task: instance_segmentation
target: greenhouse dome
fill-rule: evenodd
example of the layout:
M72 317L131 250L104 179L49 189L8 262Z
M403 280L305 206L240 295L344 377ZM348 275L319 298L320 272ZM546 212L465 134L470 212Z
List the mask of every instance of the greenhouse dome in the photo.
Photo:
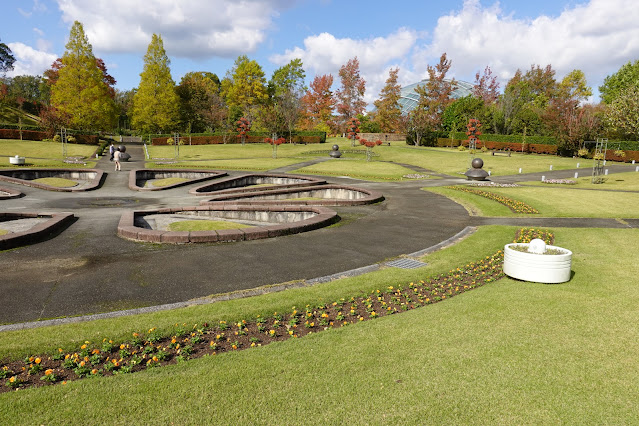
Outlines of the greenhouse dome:
M415 91L416 86L425 86L428 82L428 80L421 80L423 81L406 86L401 89L399 103L403 114L407 114L415 108L418 103L419 96ZM452 98L458 99L472 94L473 84L459 80L455 80L457 84L456 88L452 93ZM450 82L449 78L444 80L445 81Z

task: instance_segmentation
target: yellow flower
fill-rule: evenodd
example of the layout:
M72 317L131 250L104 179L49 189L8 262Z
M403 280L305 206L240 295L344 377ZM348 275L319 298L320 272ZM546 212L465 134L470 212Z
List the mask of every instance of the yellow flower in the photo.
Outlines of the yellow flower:
M98 373L98 370L96 369L92 369L91 372L92 375L94 375Z
M41 359L40 358L36 358L35 361L36 364L40 364L41 363Z
M44 376L48 376L52 374L53 374L54 369L53 371L53 369L48 369L46 370L45 370L44 374L46 375Z
M16 376L12 376L9 380L10 383L14 383L16 380Z

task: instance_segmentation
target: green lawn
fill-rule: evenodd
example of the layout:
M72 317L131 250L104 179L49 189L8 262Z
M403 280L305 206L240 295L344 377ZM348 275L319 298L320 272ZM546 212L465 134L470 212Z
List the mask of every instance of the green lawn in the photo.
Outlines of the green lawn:
M541 217L590 217L613 218L639 218L639 193L622 193L611 191L585 191L566 186L545 185L540 187L491 188L487 190L525 203L537 209ZM508 208L496 202L488 200L480 196L444 188L428 188L428 190L446 195L458 201L469 209L483 216L524 216L520 214L512 213Z
M557 285L532 284L505 279L449 300L409 312L259 348L195 360L183 364L115 377L87 379L57 386L0 395L0 420L7 424L17 422L16 412L35 423L130 423L146 417L155 423L210 424L328 424L348 422L359 424L446 424L497 423L501 424L594 423L638 423L639 375L633 358L639 350L639 310L639 288L633 284L639 268L636 262L627 262L626 253L639 250L638 230L560 229L556 231L556 243L573 251L574 278L568 283ZM512 237L513 229L497 227L493 233ZM489 233L482 233L483 239L492 239Z
M46 167L83 168L90 168L95 166L95 160L91 161L93 153L96 151L97 147L92 145L67 144L67 157L84 157L88 160L86 166L81 164L68 164L63 162L64 158L61 143L39 141L0 139L0 157L13 157L17 155L25 158L26 166ZM7 158L0 167L14 168L18 166L11 166Z
M575 180L577 184L567 186L569 188L591 189L602 190L635 191L639 191L639 172L614 173L603 177L607 180L602 184L592 184L591 170L585 170L579 174L585 175L587 176L578 177L576 180L572 178L568 180ZM522 182L522 184L534 186L551 187L567 187L563 185L542 183L541 181L532 181L530 182Z
M311 174L345 176L374 180L401 180L403 175L415 173L414 171L405 167L395 164L378 161L374 161L368 162L364 160L357 160L339 159L324 162L301 168L293 171L292 173Z
M511 157L495 156L479 151L474 155L449 148L414 147L408 146L403 142L395 142L388 146L379 146L374 148L375 157L373 163L394 163L418 166L438 173L459 176L470 168L470 159L477 157L482 158L485 164L483 168L495 176L518 174L521 167L523 173L542 172L550 169L557 170L576 169L578 162L585 173L589 171L591 160L558 157L558 156L513 153ZM179 166L185 166L230 169L267 170L282 166L272 162L272 146L265 144L233 144L180 146ZM357 151L363 154L344 153L342 160L364 161L365 148L360 145L352 147L349 139L340 138L328 138L325 144L298 145L288 144L279 145L277 162L283 166L312 160L327 154L333 144L339 145L341 151ZM299 173L321 173L346 176L352 176L356 173L350 169L351 163L332 162L331 165L312 166L310 170L300 169ZM175 146L149 146L150 159L172 159L176 156ZM384 169L378 174L373 168L378 166L369 166L359 177L383 180L390 176L400 178L400 173L389 173ZM326 151L322 155L316 151ZM328 172L321 168L329 168ZM156 167L166 167L164 164Z

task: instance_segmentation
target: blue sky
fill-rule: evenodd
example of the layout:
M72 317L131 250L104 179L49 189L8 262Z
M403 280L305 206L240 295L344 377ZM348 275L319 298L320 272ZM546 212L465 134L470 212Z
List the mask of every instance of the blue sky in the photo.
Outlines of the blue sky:
M504 85L517 69L527 70L532 64L552 65L558 80L574 69L582 69L595 92L605 77L625 63L639 59L639 4L634 0L596 0L584 1L548 0L526 1L504 0L497 2L482 0L423 1L281 0L3 0L3 24L0 30L0 40L9 45L17 59L15 70L6 75L40 74L63 54L70 27L75 20L82 22L95 54L104 60L119 89L126 90L138 85L144 54L154 32L162 35L176 83L188 71L211 71L223 77L238 56L244 54L259 62L268 78L275 69L296 57L302 58L309 82L315 75L332 74L338 84L337 71L351 58L358 56L362 76L367 82L366 99L370 104L377 97L391 68L399 67L400 84L407 85L425 78L427 64L434 65L444 51L452 62L451 76L473 82L475 73L489 66Z

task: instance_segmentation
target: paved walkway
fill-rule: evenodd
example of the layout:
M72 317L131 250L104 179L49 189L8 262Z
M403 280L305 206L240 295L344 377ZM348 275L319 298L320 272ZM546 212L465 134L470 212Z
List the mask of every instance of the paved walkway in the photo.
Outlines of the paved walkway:
M14 323L66 316L82 315L186 301L211 295L244 290L281 283L308 280L358 268L431 247L456 235L469 227L496 223L522 226L637 227L639 222L592 219L496 218L470 217L464 208L442 196L420 190L423 186L452 184L466 182L462 178L446 176L442 179L395 183L374 183L345 178L326 178L331 182L358 186L380 190L387 197L383 203L367 206L336 208L342 219L337 226L286 237L237 243L190 245L156 245L133 242L117 237L116 230L121 214L131 209L146 209L176 206L197 205L201 198L187 194L191 186L155 192L139 192L128 190L128 171L145 167L142 145L127 143L127 151L132 157L131 161L122 163L122 171L116 172L106 156L99 160L97 167L108 172L104 184L98 190L72 194L51 192L19 185L5 184L24 193L25 197L0 202L2 211L72 211L78 220L58 236L45 242L0 253L0 319L0 323Z

